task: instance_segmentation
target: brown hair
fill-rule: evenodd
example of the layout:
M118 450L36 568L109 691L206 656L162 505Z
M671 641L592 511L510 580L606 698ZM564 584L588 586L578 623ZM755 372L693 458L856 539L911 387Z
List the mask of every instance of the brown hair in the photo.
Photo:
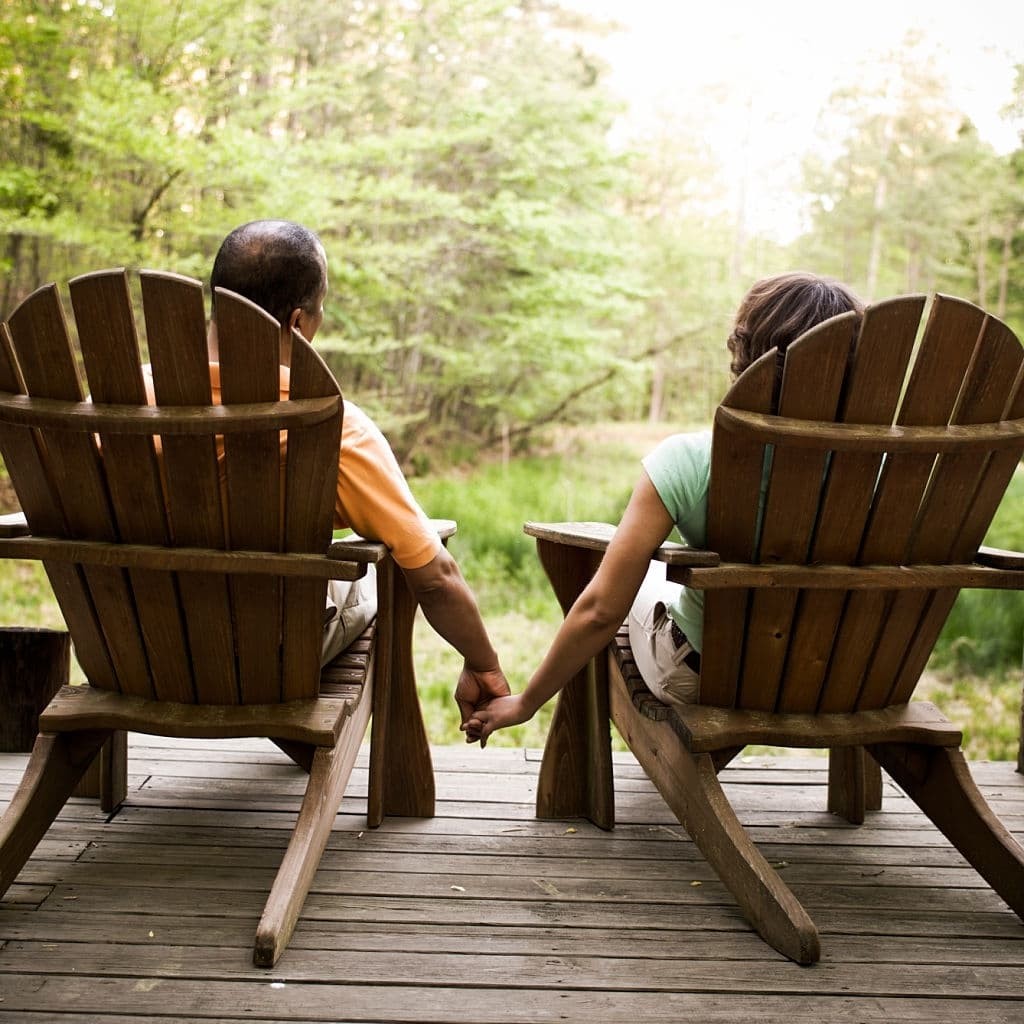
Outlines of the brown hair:
M728 347L731 357L730 368L734 379L763 354L775 348L781 356L790 343L814 326L834 316L851 311L862 314L864 305L852 291L837 280L807 272L797 271L767 277L754 284L741 302L736 314L734 328L728 339Z

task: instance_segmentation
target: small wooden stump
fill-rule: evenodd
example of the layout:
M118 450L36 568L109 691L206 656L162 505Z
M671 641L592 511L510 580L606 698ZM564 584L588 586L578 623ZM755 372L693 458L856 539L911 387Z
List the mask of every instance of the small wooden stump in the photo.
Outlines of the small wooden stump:
M60 688L68 683L70 670L70 637L66 631L29 627L0 627L0 751L30 753L37 737L39 715ZM117 730L104 745L76 788L74 796L99 798L102 810L110 812L125 800L127 788L127 733Z
M68 632L41 628L1 627L0 632L0 752L31 752L37 734L39 715L60 687L67 684L70 670L70 640Z

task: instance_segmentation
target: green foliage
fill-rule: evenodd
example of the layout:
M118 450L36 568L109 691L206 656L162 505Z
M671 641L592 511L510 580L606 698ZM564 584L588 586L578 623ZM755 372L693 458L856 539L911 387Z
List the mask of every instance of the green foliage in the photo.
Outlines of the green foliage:
M386 426L398 452L411 462L469 438L473 448L497 444L565 411L581 380L607 381L623 362L624 334L639 300L632 234L618 198L628 189L628 159L612 151L606 138L615 110L599 84L600 70L565 31L577 20L553 4L488 0L361 0L324 5L307 0L155 5L145 0L119 0L111 5L71 4L42 13L34 0L5 0L0 43L0 86L9 100L0 121L19 145L0 159L0 236L7 240L4 310L58 269L75 272L105 265L162 265L203 276L223 231L247 219L285 215L320 230L328 250L332 291L320 340L342 381Z
M870 300L904 292L938 290L972 299L1018 327L1024 324L1024 295L1014 283L1012 269L1024 248L1019 155L1002 156L979 138L976 130L951 99L949 82L919 36L911 34L899 51L865 66L857 84L838 89L820 119L829 146L806 162L804 178L813 228L793 245L794 260L843 278Z
M485 614L499 614L509 607L529 616L548 613L554 606L548 584L535 555L535 541L523 532L524 521L568 521L582 519L618 522L639 471L638 454L634 445L617 449L612 446L598 459L582 456L580 442L574 439L568 449L541 456L518 458L507 463L488 461L471 470L460 470L411 481L418 499L431 516L456 520L459 530L449 545L480 598Z
M1024 593L1014 591L970 590L959 594L938 642L932 660L932 665L941 670L974 676L1006 673L1020 667L1024 661ZM1018 469L985 539L988 546L1024 551L1024 473Z

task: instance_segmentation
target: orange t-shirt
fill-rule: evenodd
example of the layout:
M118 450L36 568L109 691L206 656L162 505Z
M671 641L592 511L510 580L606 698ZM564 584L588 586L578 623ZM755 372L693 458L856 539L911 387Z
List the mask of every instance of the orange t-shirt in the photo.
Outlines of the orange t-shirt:
M397 564L403 568L416 569L428 564L441 550L440 538L414 497L387 441L377 426L357 405L345 400L339 458L339 469L334 515L334 528L350 528L364 538L382 542L388 547ZM213 404L221 403L220 364L210 363L210 373ZM280 397L282 401L289 398L289 369L281 366ZM150 402L154 401L150 371L146 366L145 383ZM218 458L223 458L223 442L218 438Z

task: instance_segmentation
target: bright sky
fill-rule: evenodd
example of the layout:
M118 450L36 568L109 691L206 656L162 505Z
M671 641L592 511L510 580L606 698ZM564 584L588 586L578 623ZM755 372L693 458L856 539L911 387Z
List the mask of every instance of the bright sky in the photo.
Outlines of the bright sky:
M695 124L735 177L729 186L738 194L743 151L751 157L746 178L749 227L788 236L799 223L792 193L800 168L800 155L814 144L817 118L834 88L855 84L871 56L896 49L910 29L918 29L935 49L940 66L949 76L955 101L972 118L984 138L1004 152L1018 143L1014 128L1000 118L1000 109L1011 100L1015 63L1024 63L1024 3L1014 0L864 0L846 6L815 0L565 0L564 4L622 24L623 28L588 46L611 64L610 86L630 102L626 131L647 130L680 119ZM706 88L717 85L732 95L712 103ZM741 144L749 131L749 146Z

